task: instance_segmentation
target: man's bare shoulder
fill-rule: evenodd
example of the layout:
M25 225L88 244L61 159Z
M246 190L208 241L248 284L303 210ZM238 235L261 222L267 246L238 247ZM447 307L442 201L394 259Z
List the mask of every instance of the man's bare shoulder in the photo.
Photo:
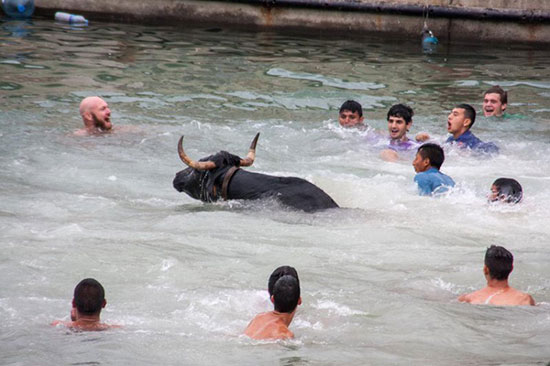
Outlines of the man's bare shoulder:
M121 328L123 326L103 323L84 323L77 321L65 321L57 320L51 323L52 326L63 326L72 330L79 331L102 331L106 330L111 329Z
M251 321L245 330L244 334L253 339L259 340L272 339L283 339L292 338L295 336L282 321L272 312L266 312L258 315Z
M458 297L458 301L463 302L475 304L479 304L481 300L482 297L486 297L485 293L485 289L481 289L467 294L464 294Z

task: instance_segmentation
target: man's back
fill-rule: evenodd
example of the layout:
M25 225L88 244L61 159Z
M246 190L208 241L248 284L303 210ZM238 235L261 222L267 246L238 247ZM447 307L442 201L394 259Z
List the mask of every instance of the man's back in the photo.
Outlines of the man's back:
M459 297L458 300L462 302L467 302L473 304L487 304L501 306L530 305L535 305L535 301L530 295L510 287L500 289L496 289L492 287L486 287L482 289Z
M256 340L269 339L282 339L293 338L294 334L290 330L281 316L286 314L277 313L273 311L259 314L248 325L244 333L251 338Z

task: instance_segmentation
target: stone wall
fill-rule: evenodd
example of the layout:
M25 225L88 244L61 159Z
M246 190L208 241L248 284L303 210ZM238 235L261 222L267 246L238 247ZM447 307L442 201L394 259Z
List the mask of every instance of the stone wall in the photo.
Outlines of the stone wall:
M86 15L91 22L100 21L133 22L144 24L173 24L215 26L230 26L246 28L312 31L316 32L369 33L389 33L407 37L417 37L424 21L422 14L426 11L430 13L429 26L442 41L467 40L488 41L506 41L550 43L550 1L546 0L384 0L375 1L363 0L278 0L272 1L236 0L232 1L186 0L35 0L37 15L53 16L54 11L60 10Z

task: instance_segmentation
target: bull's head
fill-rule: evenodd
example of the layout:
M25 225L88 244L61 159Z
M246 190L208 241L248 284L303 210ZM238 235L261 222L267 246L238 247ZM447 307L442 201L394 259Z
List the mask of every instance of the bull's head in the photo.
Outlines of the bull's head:
M183 136L179 139L178 146L178 151L180 159L189 167L177 173L173 183L175 189L181 192L184 192L193 198L206 202L216 201L221 192L221 183L226 172L232 167L243 167L250 166L254 163L256 146L259 136L259 132L253 140L251 144L246 158L242 159L225 151L221 151L214 155L195 161L188 157L183 148Z

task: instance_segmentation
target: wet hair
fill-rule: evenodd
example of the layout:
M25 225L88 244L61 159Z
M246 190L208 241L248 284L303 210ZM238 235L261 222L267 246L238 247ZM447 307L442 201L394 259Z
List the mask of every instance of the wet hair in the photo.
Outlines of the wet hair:
M361 104L353 100L348 100L344 102L340 108L339 113L341 113L346 110L347 110L353 113L358 112L359 117L363 117L363 112Z
M493 86L486 91L485 91L484 95L494 93L499 94L501 103L503 104L507 104L507 92L500 87L499 85L494 85L496 86Z
M445 159L443 149L439 145L432 143L427 143L420 146L417 151L423 159L429 158L431 166L436 168L439 170Z
M300 296L300 287L297 279L290 275L285 275L278 279L274 286L273 292L274 304L275 311L282 313L291 313L297 307Z
M402 104L397 104L392 106L389 110L387 114L387 119L388 121L390 117L400 117L404 119L407 125L408 124L412 121L412 118L414 114L413 110L409 106Z
M498 193L496 200L500 200L509 203L519 203L522 199L523 195L523 191L522 187L519 182L514 179L510 178L499 178L493 182L493 185L497 187Z
M499 246L491 245L486 251L484 263L489 268L489 274L492 279L501 280L506 280L511 272L513 268L513 254L503 247Z
M469 129L472 127L475 121L476 117L476 112L474 108L471 105L467 104L460 104L455 107L456 108L464 109L464 114L466 119L467 118L471 120L471 122L468 128Z
M268 282L268 288L269 296L272 296L275 283L277 282L277 280L286 275L289 275L293 277L297 280L299 285L299 278L297 272L295 268L290 266L285 265L279 267L273 271L273 272L270 276Z
M79 313L86 315L93 315L101 312L105 297L104 287L96 280L92 278L87 278L78 283L74 290L74 303Z

